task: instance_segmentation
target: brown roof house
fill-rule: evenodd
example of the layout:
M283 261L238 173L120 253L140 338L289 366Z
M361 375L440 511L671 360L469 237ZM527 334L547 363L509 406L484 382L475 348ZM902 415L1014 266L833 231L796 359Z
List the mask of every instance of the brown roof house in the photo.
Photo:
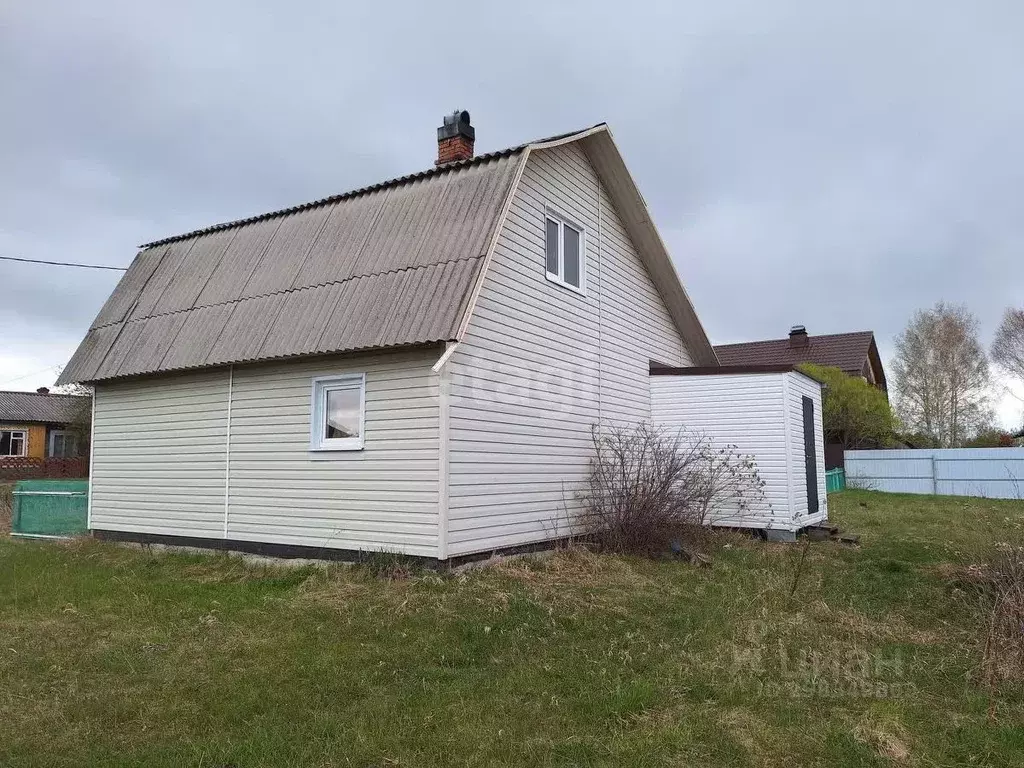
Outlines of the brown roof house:
M717 359L648 211L606 124L485 154L474 154L475 134L468 112L455 112L437 130L438 154L427 170L328 198L167 238L145 245L97 316L60 380L92 383L95 392L89 524L95 536L321 557L384 549L439 560L531 545L568 535L572 485L586 478L592 449L591 425L598 421L634 423L651 419L650 366L714 366Z
M810 336L803 325L797 325L791 329L787 338L722 345L713 347L722 366L781 365L796 365L802 363L811 363L822 366L839 368L848 375L859 376L887 393L886 378L873 333L868 331Z
M887 394L886 378L873 333L868 331L810 336L803 325L792 326L787 338L723 345L713 348L722 366L793 365L807 363L838 368L848 375L861 377ZM844 467L844 448L839 442L825 444L825 469Z
M85 440L79 440L80 425L87 423L90 400L87 396L52 394L44 387L34 392L12 391L0 391L0 460L11 457L56 458L76 457L85 446Z

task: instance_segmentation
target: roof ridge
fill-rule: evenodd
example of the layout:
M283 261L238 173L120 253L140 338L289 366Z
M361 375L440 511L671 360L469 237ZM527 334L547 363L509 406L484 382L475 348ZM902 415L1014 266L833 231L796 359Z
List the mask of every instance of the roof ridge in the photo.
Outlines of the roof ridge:
M140 322L155 318L171 316L203 309L233 305L252 300L265 298L334 285L338 285L361 279L365 279L429 268L440 267L450 264L484 258L482 254L417 265L400 267L379 272L362 273L350 276L340 280L332 280L249 296L218 302L189 307L168 312L157 313L133 319L116 321L93 327L89 330L97 330L121 324Z
M468 159L450 162L436 167L385 180L377 183L307 202L263 213L215 224L141 244L139 248L146 249L278 217L282 217L295 213L327 205L407 183L439 175L463 168L510 156L523 151L528 144L524 144L476 156Z
M740 342L734 342L723 344L717 344L713 345L716 349L722 347L730 347L777 342L789 342L788 337L765 339ZM807 334L810 340L826 338L830 338L846 336L873 335L873 331L853 331L849 332L842 332L823 334Z
M75 398L80 397L89 397L86 395L77 395L69 393L64 393L50 392L42 393L35 391L9 390L0 390L0 394L5 394L28 395L42 397L71 397Z
M453 161L337 194L280 209L203 227L180 234L166 237L142 244L139 248L144 249L245 225L314 208L414 181L439 175L463 168L510 156L522 152L529 146L556 141L587 132L608 124L601 122L588 127L548 137L542 138L471 157L464 160Z

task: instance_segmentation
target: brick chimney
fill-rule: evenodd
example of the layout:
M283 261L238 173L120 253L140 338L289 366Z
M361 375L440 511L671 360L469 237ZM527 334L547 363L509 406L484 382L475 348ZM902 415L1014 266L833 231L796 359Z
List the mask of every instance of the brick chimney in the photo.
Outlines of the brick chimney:
M805 347L809 346L809 338L805 326L801 325L793 325L789 333L789 347L794 348Z
M470 123L470 116L468 112L457 110L450 115L444 117L442 126L437 129L438 141L438 155L435 165L439 166L451 162L471 159L474 155L475 130Z

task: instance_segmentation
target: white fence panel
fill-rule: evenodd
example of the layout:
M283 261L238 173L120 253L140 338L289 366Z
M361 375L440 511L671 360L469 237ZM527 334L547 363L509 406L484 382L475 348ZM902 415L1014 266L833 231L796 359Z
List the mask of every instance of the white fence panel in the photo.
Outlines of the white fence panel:
M1024 448L988 448L976 449L859 450L845 452L845 466L848 486L891 492L1024 499Z

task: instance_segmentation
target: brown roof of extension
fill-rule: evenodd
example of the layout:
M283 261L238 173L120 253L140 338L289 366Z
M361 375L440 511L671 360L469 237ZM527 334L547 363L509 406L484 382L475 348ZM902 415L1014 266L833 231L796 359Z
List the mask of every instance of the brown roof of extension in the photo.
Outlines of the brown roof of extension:
M436 342L454 339L516 169L521 146L437 168L288 209L215 226L148 244L138 255L98 315L58 382L86 381L300 355L319 354Z
M0 391L0 422L11 423L30 422L64 424L77 420L83 416L83 409L88 406L89 398L81 396L18 391Z
M808 336L808 345L792 347L788 338L723 345L713 347L722 366L740 365L794 365L806 362L824 366L837 367L851 375L861 375L865 362L868 358L874 339L872 331Z

